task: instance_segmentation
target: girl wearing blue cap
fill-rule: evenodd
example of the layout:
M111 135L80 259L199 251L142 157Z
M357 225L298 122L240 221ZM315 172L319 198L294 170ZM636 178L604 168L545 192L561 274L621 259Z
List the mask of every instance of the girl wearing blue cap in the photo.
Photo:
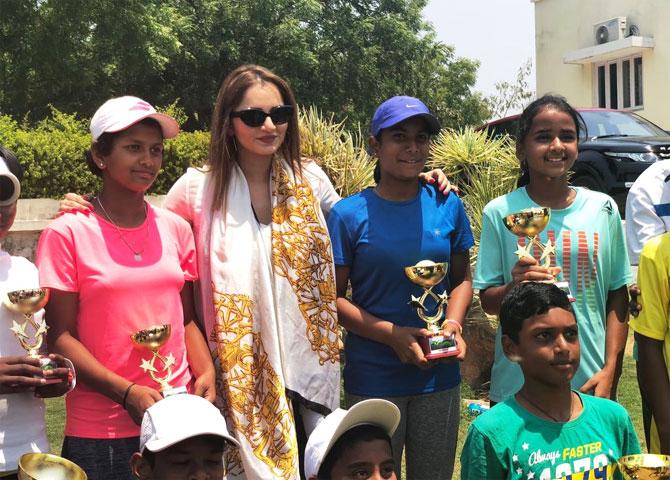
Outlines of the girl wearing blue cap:
M458 360L464 359L466 346L461 335L461 326L472 297L469 251L474 242L467 217L460 199L454 194L444 195L431 186L420 183L416 178L428 159L431 135L439 133L439 122L422 102L415 97L392 97L380 105L373 118L369 145L378 160L376 185L337 203L330 213L328 224L333 246L337 286L337 309L340 322L348 331L345 348L344 384L348 406L367 398L385 398L398 406L403 417L392 439L398 479L404 448L407 478L448 479L452 476L459 417L459 365L457 361L427 360L418 342L419 337L431 335L409 302L412 297L420 297L423 289L408 280L403 269L424 260L449 263L448 276L432 289L437 295L447 291L450 296L443 328L445 334L453 334L460 348ZM352 290L351 300L345 296L349 282Z

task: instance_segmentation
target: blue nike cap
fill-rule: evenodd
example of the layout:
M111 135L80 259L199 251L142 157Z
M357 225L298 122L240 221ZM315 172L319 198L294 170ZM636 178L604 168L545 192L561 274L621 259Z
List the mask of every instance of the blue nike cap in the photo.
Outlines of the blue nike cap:
M441 128L439 121L429 110L427 106L420 100L416 98L408 96L395 96L385 101L377 108L372 119L371 130L372 135L376 137L382 129L389 128L409 118L419 116L424 118L429 127L430 134L435 134L439 133Z

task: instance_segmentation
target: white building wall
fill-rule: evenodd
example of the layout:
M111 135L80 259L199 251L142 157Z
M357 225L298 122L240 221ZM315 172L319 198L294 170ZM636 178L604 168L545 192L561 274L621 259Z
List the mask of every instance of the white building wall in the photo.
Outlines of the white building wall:
M670 129L670 33L667 23L670 19L670 1L666 0L534 0L535 8L536 56L536 90L538 95L549 92L562 94L575 106L598 106L595 94L595 76L593 64L577 65L564 63L563 58L566 53L595 45L593 25L618 16L627 16L628 26L634 24L639 27L641 36L654 38L655 48L643 50L643 95L644 107L637 112L666 129Z

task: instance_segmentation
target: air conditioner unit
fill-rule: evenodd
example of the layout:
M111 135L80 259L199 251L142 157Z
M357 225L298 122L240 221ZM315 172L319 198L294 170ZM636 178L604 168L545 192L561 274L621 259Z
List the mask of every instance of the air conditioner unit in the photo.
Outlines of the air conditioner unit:
M594 25L594 35L596 44L601 44L614 41L625 38L627 18L625 17L615 17L615 18L602 22L598 23Z

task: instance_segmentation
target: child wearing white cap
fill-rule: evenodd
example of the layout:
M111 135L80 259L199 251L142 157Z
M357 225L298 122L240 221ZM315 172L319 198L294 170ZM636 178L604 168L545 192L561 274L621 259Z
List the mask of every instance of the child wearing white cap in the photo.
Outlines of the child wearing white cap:
M308 480L344 480L348 479L365 480L396 479L392 448L390 438L400 423L400 410L392 403L382 399L368 399L353 405L349 410L337 409L320 422L309 437L305 453L305 475Z
M131 460L131 467L135 476L141 480L221 480L225 474L224 450L232 446L238 447L238 442L228 432L224 418L216 407L201 397L188 394L180 394L171 396L154 404L145 413L142 421L139 452L134 454Z
M9 327L13 323L23 324L23 315L0 306L0 476L3 480L16 478L17 463L21 455L30 452L49 452L49 447L45 431L43 398L59 396L67 392L73 380L62 356L54 354L50 356L60 367L52 370L42 370L39 359L28 356ZM23 169L13 153L0 145L0 242L5 238L15 219ZM0 247L0 300L10 291L21 289L32 289L39 286L37 268L26 258L11 255ZM45 313L41 311L34 315L38 321ZM47 379L57 381L47 385Z

